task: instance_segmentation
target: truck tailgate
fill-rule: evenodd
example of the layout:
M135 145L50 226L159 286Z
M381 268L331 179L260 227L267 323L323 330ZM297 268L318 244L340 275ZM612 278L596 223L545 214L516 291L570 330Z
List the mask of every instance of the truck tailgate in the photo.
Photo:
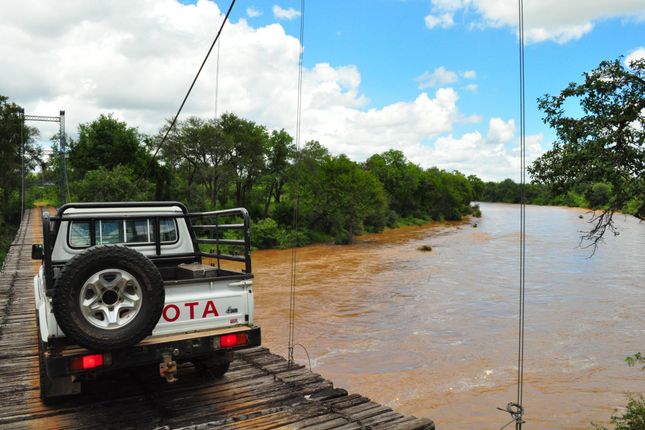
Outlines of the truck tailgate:
M212 278L208 279L192 279L184 281L170 281L165 284L165 305L160 319L153 332L153 336L183 333L199 330L224 328L250 323L249 307L252 300L252 281L248 279L223 279Z

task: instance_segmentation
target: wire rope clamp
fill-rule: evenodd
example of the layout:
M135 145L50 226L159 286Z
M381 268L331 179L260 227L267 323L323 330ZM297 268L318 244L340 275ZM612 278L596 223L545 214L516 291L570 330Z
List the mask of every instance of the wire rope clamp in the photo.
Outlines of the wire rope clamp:
M179 379L176 378L177 372L177 365L176 361L172 360L171 353L163 353L162 356L163 361L159 366L160 376L166 379L166 382L171 383L175 382Z
M509 402L504 409L498 407L497 409L501 411L506 412L510 414L513 419L499 429L501 430L505 428L514 422L515 422L517 429L520 429L522 424L526 422L523 419L524 409L522 405L513 402Z

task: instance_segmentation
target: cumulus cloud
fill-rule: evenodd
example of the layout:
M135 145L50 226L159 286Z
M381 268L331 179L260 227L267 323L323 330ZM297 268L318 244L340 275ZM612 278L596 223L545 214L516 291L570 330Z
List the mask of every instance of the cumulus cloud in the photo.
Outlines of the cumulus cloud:
M423 165L436 165L451 170L458 170L467 174L474 173L486 181L510 178L516 181L520 181L521 156L516 136L509 144L494 143L482 135L479 130L456 137L451 134L438 138L432 147L420 144L408 150L409 157L413 162ZM544 135L538 134L526 136L526 159L528 164L544 153L541 144Z
M513 119L506 121L500 118L492 118L489 122L489 130L486 139L488 143L497 144L501 143L505 144L509 142L513 139L515 131L515 123Z
M439 66L432 72L425 72L420 76L415 79L417 81L419 89L423 89L428 88L441 86L456 82L458 78L458 76L456 72L448 70L443 66Z
M591 31L596 23L604 19L616 18L631 19L640 21L645 20L645 8L641 0L615 0L611 1L597 0L572 0L563 2L559 0L544 0L525 3L524 10L526 37L527 42L532 43L551 41L558 43L564 43L578 39ZM517 27L517 2L513 0L432 0L432 10L434 14L454 14L459 11L468 12L467 16L475 16L474 20L470 21L469 26L476 28L498 28L507 27L515 31Z
M432 29L437 26L445 29L454 26L453 15L450 13L445 13L440 15L434 15L430 14L425 17L425 24L428 29Z
M277 19L291 20L296 18L300 16L300 11L293 8L284 9L278 5L274 5L272 8L273 16Z
M173 0L112 1L101 5L83 1L55 4L42 0L6 0L0 19L0 56L13 59L4 63L0 79L2 93L23 106L29 114L56 115L61 108L66 110L67 130L73 137L79 124L95 120L100 113L112 113L144 133L155 134L169 117L174 114L208 48L223 17L221 9L212 1L202 0L188 6ZM367 96L361 92L361 73L355 65L333 66L327 63L318 63L304 70L302 141L317 139L336 154L343 153L359 161L375 153L394 148L402 150L409 158L425 167L435 166L483 175L505 177L515 155L507 149L510 120L490 120L488 134L477 132L455 137L455 125L481 121L481 116L459 112L459 93L453 87L422 91L414 98L372 108ZM226 24L221 38L218 112L230 111L273 129L284 129L295 135L299 42L278 24L254 27L244 19ZM212 118L215 114L216 61L213 56L206 66L182 114L182 118L192 115ZM45 138L51 136L56 130L40 128ZM494 168L479 162L478 150L489 165L498 165ZM461 75L443 68L443 76ZM491 144L493 135L500 141Z
M248 17L253 18L258 17L262 15L262 11L252 6L251 7L247 7L246 12Z
M625 57L625 64L629 66L632 62L638 60L645 59L645 47L639 47L635 49L630 53L630 54Z

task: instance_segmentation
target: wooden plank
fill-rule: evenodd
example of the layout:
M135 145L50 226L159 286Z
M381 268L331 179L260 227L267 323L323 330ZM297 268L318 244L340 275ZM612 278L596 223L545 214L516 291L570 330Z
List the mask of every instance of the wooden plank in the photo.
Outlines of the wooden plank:
M0 275L0 425L3 429L82 429L89 428L206 430L211 429L272 429L281 428L318 430L398 427L402 430L434 427L430 420L405 417L358 394L350 394L301 365L290 366L284 358L262 347L236 352L236 359L223 379L216 380L198 375L191 364L180 364L180 381L169 386L153 372L125 371L101 377L84 385L82 396L64 400L52 407L43 405L39 398L37 333L33 296L32 277L39 264L31 262L29 249L32 241L43 241L38 229L32 228L40 214L29 211L6 258L4 270ZM164 341L180 340L194 337L240 331L236 328L164 337ZM66 352L75 353L83 349L71 347ZM143 342L156 343L157 339L148 339Z

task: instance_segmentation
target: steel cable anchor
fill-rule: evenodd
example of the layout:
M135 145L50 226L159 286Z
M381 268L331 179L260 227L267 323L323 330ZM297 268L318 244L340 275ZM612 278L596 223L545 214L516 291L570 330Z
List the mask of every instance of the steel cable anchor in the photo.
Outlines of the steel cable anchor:
M506 412L510 414L513 419L499 429L502 430L514 422L516 425L516 429L521 429L521 425L526 421L523 421L524 408L520 404L512 402L509 402L504 409L498 407L497 409L501 411Z

